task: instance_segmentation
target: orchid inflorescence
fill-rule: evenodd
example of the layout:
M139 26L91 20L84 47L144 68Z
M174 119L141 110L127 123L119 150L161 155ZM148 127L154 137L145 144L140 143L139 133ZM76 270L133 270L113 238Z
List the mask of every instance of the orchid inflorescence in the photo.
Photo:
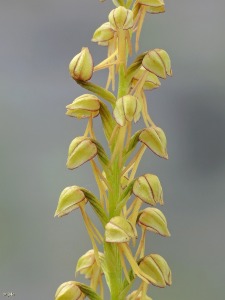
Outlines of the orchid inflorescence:
M92 41L107 47L107 58L95 66L88 48L84 47L71 61L69 65L69 71L72 78L82 87L92 93L81 95L70 104L66 106L68 116L80 119L87 118L87 126L83 135L73 139L69 147L67 163L67 169L74 170L89 161L99 190L99 196L95 195L85 188L74 185L65 188L61 193L56 211L54 216L62 217L79 208L93 247L78 260L76 271L84 275L86 279L90 280L90 286L74 281L69 281L60 285L55 296L55 300L75 300L87 298L97 300L104 299L104 290L103 275L110 291L110 300L143 300L152 299L146 294L150 285L165 287L171 284L171 271L165 259L158 254L145 254L146 237L147 231L166 237L170 236L165 215L155 206L164 204L162 187L159 178L153 174L145 174L135 178L137 170L145 150L149 149L161 158L168 159L166 137L164 131L153 122L148 112L146 93L160 87L160 80L172 75L170 58L166 51L158 48L140 54L128 65L128 56L132 56L133 51L132 38L135 33L135 50L138 51L140 34L146 13L156 14L165 12L165 5L163 0L112 0L116 7L109 13L108 21L103 24L94 32ZM105 150L96 137L93 126L94 118L101 117L103 131L110 151ZM91 82L93 73L108 68L108 77L105 88ZM86 205L90 205L102 225L102 233L94 224L86 211ZM142 116L145 127L132 135L133 126ZM132 292L130 290L136 277L140 279L140 284L138 289ZM137 243L138 233L136 225L141 233Z

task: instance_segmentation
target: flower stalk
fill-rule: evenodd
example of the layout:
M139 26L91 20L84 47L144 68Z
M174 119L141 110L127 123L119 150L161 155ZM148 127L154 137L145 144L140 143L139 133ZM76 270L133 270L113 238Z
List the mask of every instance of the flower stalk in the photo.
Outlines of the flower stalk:
M60 285L55 295L55 300L71 300L88 298L92 300L104 300L104 279L110 293L110 300L135 300L152 299L146 294L151 286L165 287L172 284L170 268L165 259L157 254L151 254L145 255L145 247L148 232L165 237L170 237L166 217L157 206L164 204L162 187L158 177L153 174L145 174L139 177L135 177L143 155L148 149L161 158L168 159L166 135L163 130L154 123L148 112L149 98L146 94L161 86L160 80L172 76L171 63L168 53L164 50L156 48L141 54L128 65L128 57L133 54L132 43L138 51L141 31L147 13L156 14L165 12L165 5L163 0L113 0L115 7L109 14L106 22L96 29L91 40L101 46L107 47L107 57L102 59L100 63L94 66L92 55L88 48L84 47L71 61L69 65L69 72L74 81L89 92L80 96L66 106L68 116L79 119L87 119L87 127L82 136L72 138L68 152L67 167L70 171L80 167L86 163L90 163L99 192L97 197L86 189L75 185L64 189L60 196L55 216L62 217L76 210L80 211L91 242L92 248L83 255L77 263L76 272L84 275L90 282L90 286L74 281L69 281ZM103 131L109 150L104 149L97 139L93 125L97 117L101 118ZM108 68L108 78L106 82L106 87L99 86L91 81L95 73ZM102 229L98 229L86 212L85 205L90 205L102 225ZM142 117L146 127L131 134L135 129L135 123ZM131 291L132 285L136 278L140 280L140 285L137 290ZM142 233L138 236L137 227ZM131 39L136 35L133 44Z

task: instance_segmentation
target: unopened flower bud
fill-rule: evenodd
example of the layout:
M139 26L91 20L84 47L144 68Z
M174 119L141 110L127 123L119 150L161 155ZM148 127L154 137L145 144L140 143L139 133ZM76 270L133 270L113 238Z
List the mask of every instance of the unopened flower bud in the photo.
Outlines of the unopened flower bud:
M165 66L166 74L170 76L172 76L172 73L171 62L170 58L168 54L165 50L161 49L155 49L155 50L162 60Z
M133 187L133 194L146 203L151 205L154 206L158 203L162 205L163 203L163 192L161 184L158 177L156 175L150 174L145 174L145 175L138 177L135 181Z
M105 238L106 242L115 243L122 243L127 242L132 238L137 238L137 233L136 229L129 221L124 218L120 216L115 216L117 217L114 217L106 224L105 229Z
M151 300L153 299L147 296L148 295L143 296L141 291L137 294L138 291L136 290L134 291L126 297L126 300Z
M94 33L92 40L94 42L102 43L107 42L113 38L114 36L114 31L113 31L109 22L107 22L103 24L98 28L96 30Z
M127 30L133 27L133 12L130 10L122 6L120 6L115 9L112 10L109 15L109 21L111 26L114 31L116 31L119 29Z
M142 131L139 136L139 141L141 141L143 143L157 155L163 158L168 159L167 148L167 142L165 134L161 128L157 127L149 127L151 128L147 128Z
M89 138L87 137L76 137L71 143L69 147L67 165L68 169L74 169L78 167L88 161L92 159L96 156L98 152L96 144Z
M57 208L55 214L55 216L60 217L67 215L67 214L76 209L81 205L84 204L86 204L87 200L85 194L80 189L78 186L71 186L65 188L60 195Z
M156 286L160 287L164 287L167 285L171 285L172 283L171 275L171 271L167 263L163 257L157 254L152 254L146 256L140 260L139 265L140 269L150 277L150 283L151 283Z
M172 75L170 58L169 57L166 51L165 51L161 49L153 49L155 50L150 50L144 57L142 62L142 66L148 71L152 73L161 78L166 79L166 75L172 76L170 75Z
M69 71L71 76L74 80L83 81L87 81L91 79L93 72L93 60L88 48L84 47L83 47L80 53L75 56L71 61L69 65Z
M55 300L83 300L85 297L85 293L84 295L80 288L75 281L69 281L60 285L57 290L55 296Z
M80 96L77 98L70 104L66 106L67 110L66 114L69 116L79 118L85 118L94 117L98 116L100 107L100 101L96 96L89 94L85 94L81 96Z
M116 121L120 126L124 126L126 123L126 121L132 122L133 118L135 123L140 117L141 108L141 104L139 102L137 97L130 95L126 95L116 101L116 105L114 110L113 113L114 117Z
M161 256L157 254L150 254L151 257L157 265L162 273L166 284L170 286L172 283L172 276L171 271L168 265L168 264L165 259Z
M80 257L77 263L76 270L76 272L78 272L85 275L85 278L90 279L95 271L101 268L97 263L95 253L93 249L87 251L84 255ZM98 251L98 255L100 259L100 261L104 257L103 253L99 252Z
M148 72L148 74L144 84L143 87L144 90L152 90L159 87L161 84L158 78L155 74ZM136 73L132 79L132 87L134 87L143 74L143 73L147 71L145 70L142 66L137 73Z
M140 226L145 228L146 230L151 231L155 233L159 234L163 236L168 237L170 236L170 233L167 227L167 223L166 219L164 215L159 209L155 208L146 208L139 213L138 217L137 222Z

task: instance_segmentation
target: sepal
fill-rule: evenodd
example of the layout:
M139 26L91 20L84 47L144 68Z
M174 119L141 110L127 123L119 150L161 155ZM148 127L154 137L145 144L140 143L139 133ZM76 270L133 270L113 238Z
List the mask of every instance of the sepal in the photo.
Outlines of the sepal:
M172 76L171 63L168 53L164 50L160 49L153 49L155 50L150 50L144 57L142 62L142 66L148 71L152 73L161 78L166 79L166 77L167 75Z
M155 208L145 208L144 210L140 211L140 212L137 219L137 223L142 227L147 230L158 234L163 236L168 237L170 236L170 233L167 226L167 222L165 217L164 215L159 209Z
M158 203L162 205L164 203L163 200L163 192L161 184L158 177L156 175L150 174L145 174L145 175L138 177L135 181L133 187L133 194L140 199L146 203L151 205L154 206Z
M98 154L98 150L96 145L92 140L92 139L87 137L81 136L83 137L76 137L71 143L69 147L67 163L67 168L72 170L80 166L86 162L92 159Z
M127 121L131 122L133 119L136 123L140 117L141 109L141 105L137 97L131 95L127 95L120 98L116 101L116 105L114 110L113 113L115 119L118 125L119 124L121 126L127 125L126 124Z
M78 282L72 281L67 281L69 282L65 282L59 286L56 292L55 296L55 300L83 300L85 297L85 295L81 290L77 283Z
M85 254L80 257L77 263L76 269L75 273L79 272L79 273L84 275L86 279L91 279L92 276L95 276L95 274L99 274L100 271L102 274L101 268L97 263L95 253L93 249L90 250L85 253ZM98 252L98 254L100 261L102 261L104 257L104 254L100 252Z
M148 72L146 79L144 83L143 88L145 90L152 90L157 88L160 87L161 84L158 78L155 74ZM146 70L142 67L134 74L134 78L133 76L132 81L131 83L133 88Z
M88 48L84 47L83 47L80 53L75 56L71 61L69 65L69 71L71 76L74 80L87 81L91 79L93 72L93 60Z
M151 128L147 128L142 131L139 136L139 141L143 143L151 150L157 155L163 158L168 159L167 146L167 142L165 134L161 128L157 127L149 127Z
M98 28L97 28L93 35L92 40L93 42L102 43L107 42L113 38L114 36L114 31L113 31L109 22L107 22L103 24Z
M105 229L105 238L106 242L113 243L122 243L127 242L132 238L137 238L137 233L136 229L129 221L124 218L120 216L115 216L117 217L114 217L106 224Z
M98 116L100 108L100 101L96 96L89 94L85 94L78 97L70 104L66 106L67 111L66 114L67 115L73 117L75 117L79 119L84 118L94 117Z
M81 205L83 205L87 203L87 199L85 195L81 189L77 186L71 186L65 188L60 195L57 207L55 214L55 217L60 217L64 216L68 214L79 207Z
M109 15L109 20L111 27L114 31L116 31L120 29L127 30L133 27L133 12L130 10L122 6L119 6L111 11Z
M171 285L172 283L171 275L171 271L167 263L163 257L157 254L152 254L146 256L139 261L139 266L142 271L146 274L146 278L150 278L149 283L159 287L166 287L166 285Z

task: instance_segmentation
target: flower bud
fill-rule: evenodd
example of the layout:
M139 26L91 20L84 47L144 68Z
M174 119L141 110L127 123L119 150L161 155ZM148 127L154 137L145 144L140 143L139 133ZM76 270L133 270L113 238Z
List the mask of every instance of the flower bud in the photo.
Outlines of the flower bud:
M163 192L161 184L158 177L156 175L150 174L145 174L145 175L138 177L135 181L133 187L133 194L146 203L151 205L154 206L158 203L162 205L163 203Z
M74 80L83 81L87 81L91 79L93 72L93 60L88 48L84 47L83 47L80 53L75 56L71 61L69 65L69 71L71 76Z
M122 243L127 242L132 238L137 238L137 233L136 229L129 221L124 218L120 216L115 216L117 217L114 217L106 224L105 229L105 238L106 242L115 243Z
M161 78L166 79L166 75L172 76L170 75L172 75L170 58L169 57L166 51L165 51L161 49L153 49L155 50L150 50L144 57L142 62L142 66L148 71L152 73Z
M139 102L137 97L131 95L127 95L123 97L118 99L116 102L116 104L115 108L113 112L114 117L116 121L120 126L124 126L126 123L126 121L132 122L133 118L135 123L140 117L141 108L141 104Z
M67 164L67 168L70 169L74 169L78 167L88 161L92 159L96 156L98 152L96 144L89 138L87 137L76 137L71 143L69 147Z
M80 189L80 187L76 186L71 186L65 188L60 195L57 208L55 214L55 216L61 217L66 215L72 211L76 209L82 204L86 204L87 200L85 194Z
M107 22L103 24L98 28L96 30L94 33L92 40L94 42L102 43L107 42L113 38L114 36L114 32L111 27L109 22Z
M76 272L80 272L80 274L84 274L85 276L85 278L90 279L95 271L100 268L97 263L95 254L93 249L87 251L84 255L80 257L77 263L76 270ZM100 259L100 261L104 257L103 253L99 252L98 251L98 255Z
M155 50L162 60L165 66L166 74L170 76L172 76L171 62L170 58L168 54L165 50L161 49L155 49Z
M85 293L84 295L75 281L69 281L60 285L57 290L55 296L55 300L83 300L85 297Z
M140 269L150 277L150 283L151 283L156 286L160 287L164 287L167 285L171 285L172 283L171 275L171 271L167 263L163 257L157 254L152 254L146 256L140 260L139 265Z
M167 148L167 142L165 134L161 128L157 127L149 127L151 128L147 128L142 131L139 136L139 141L141 141L143 143L157 155L163 158L168 159Z
M140 291L137 295L137 290L134 291L126 297L126 300L152 300L152 298L151 298L146 295L143 297L142 295L142 291Z
M77 98L70 104L66 106L67 110L66 114L69 116L79 118L79 119L84 118L94 117L98 116L100 107L100 101L96 96L89 94L85 94Z
M166 219L164 215L159 209L155 208L146 208L139 213L138 217L137 222L140 226L145 228L146 230L151 231L155 233L159 234L163 236L168 237L170 236L170 233L167 227L167 223Z
M148 72L148 74L144 84L143 87L144 90L152 90L159 87L161 84L158 78L155 74ZM136 73L132 79L132 87L134 87L138 81L142 76L145 71L146 73L146 71L142 66L137 73Z
M114 31L116 31L119 29L127 30L133 27L133 12L130 10L122 6L119 6L111 11L109 15L109 21L111 26Z
M161 256L157 254L151 254L151 257L157 265L162 273L165 281L168 286L170 286L172 283L172 276L171 271L165 259Z

